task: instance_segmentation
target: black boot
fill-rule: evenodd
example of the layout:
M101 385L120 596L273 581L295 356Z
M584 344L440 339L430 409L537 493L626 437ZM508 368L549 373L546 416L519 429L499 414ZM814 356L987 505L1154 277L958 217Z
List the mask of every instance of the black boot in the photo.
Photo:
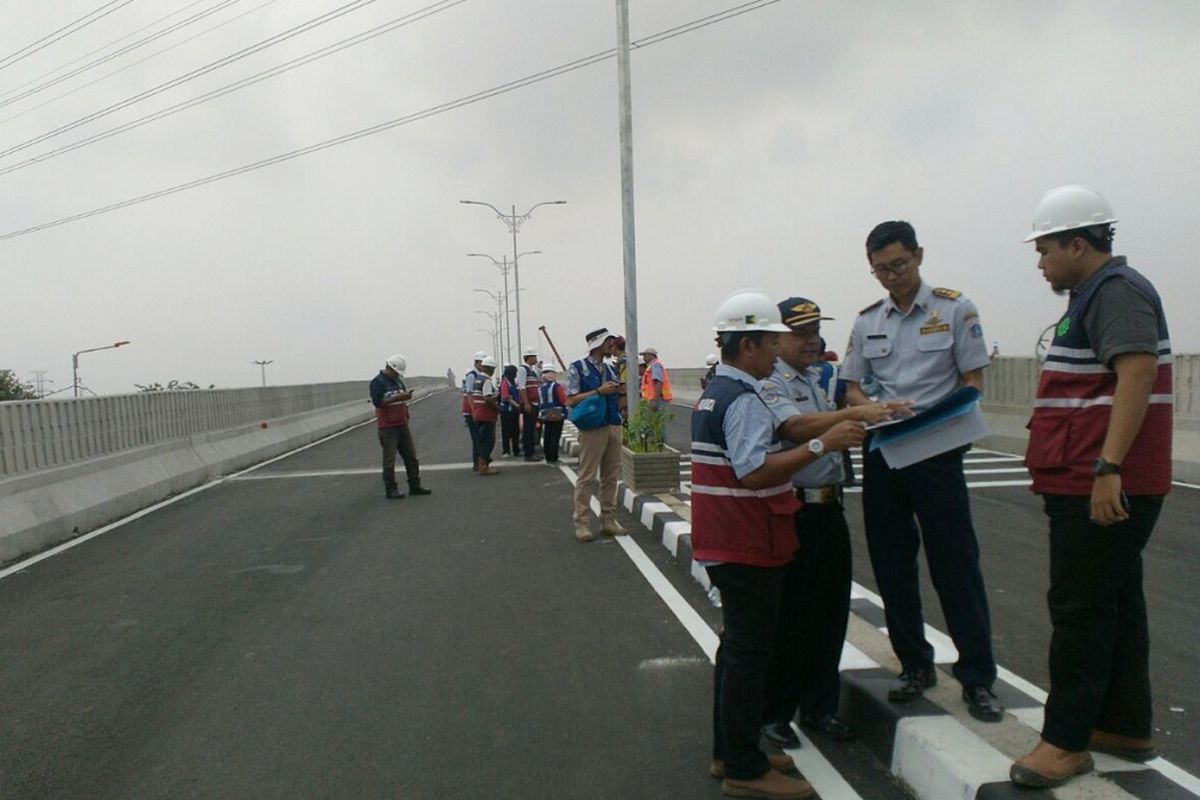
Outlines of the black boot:
M405 493L399 490L397 485L393 483L394 484L386 485L386 499L402 499L406 497Z
M408 481L409 489L409 494L413 496L418 496L431 495L432 491L422 486L418 477L417 479L411 479Z

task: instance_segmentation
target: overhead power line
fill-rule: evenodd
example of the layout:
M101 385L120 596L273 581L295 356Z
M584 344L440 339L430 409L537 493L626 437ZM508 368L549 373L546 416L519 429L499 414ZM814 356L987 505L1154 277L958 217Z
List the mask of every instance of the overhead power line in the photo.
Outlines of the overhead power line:
M0 175L8 174L159 120L307 64L447 10L469 0L439 0L430 5L305 55L142 117L13 164L0 168Z
M134 0L111 0L71 23L12 53L0 59L0 71L92 24L133 1Z
M91 69L115 59L136 49L207 17L242 0L222 0L216 4L155 33L150 34L105 56L95 59L57 77L34 86L23 92L19 91L54 73L62 70L96 53L106 49L128 37L123 37L77 59L16 87L4 93L4 99L0 101L1 108L38 93ZM133 35L166 19L172 14L135 31Z
M73 88L39 104L31 106L20 112L1 119L0 124L6 123L89 87L146 62L161 55L184 45L226 26L279 1L280 0L266 0L258 5L200 32L154 52L144 57Z
M108 205L0 235L0 241L7 240L161 198L341 145L485 100L609 60L616 55L616 48L600 52L417 112L245 165ZM752 0L737 6L663 31L630 43L634 49L653 45L774 4L781 0Z
M376 2L376 0L353 0L346 4L229 55L99 110L65 125L1 151L0 158L12 154L106 116L220 68L261 51Z

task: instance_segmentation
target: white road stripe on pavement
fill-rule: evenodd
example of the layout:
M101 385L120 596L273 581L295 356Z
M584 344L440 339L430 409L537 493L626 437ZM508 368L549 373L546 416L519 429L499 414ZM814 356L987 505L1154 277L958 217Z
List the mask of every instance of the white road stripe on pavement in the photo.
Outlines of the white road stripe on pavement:
M375 475L380 474L380 467L367 468L338 469L330 470L308 470L280 471L232 477L225 479L231 481L243 481L340 476ZM474 467L469 461L455 463L422 465L420 469L421 473L441 471L462 470L470 470ZM512 467L523 468L545 466L545 462L527 462L522 461L502 464L496 469L506 469Z

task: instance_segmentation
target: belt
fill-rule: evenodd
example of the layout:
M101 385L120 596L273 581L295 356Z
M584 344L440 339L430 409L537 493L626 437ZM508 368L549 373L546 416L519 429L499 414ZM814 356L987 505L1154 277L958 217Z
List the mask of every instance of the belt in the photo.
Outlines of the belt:
M841 503L843 496L843 490L841 485L834 484L816 488L796 487L794 491L797 499L808 504L830 504Z

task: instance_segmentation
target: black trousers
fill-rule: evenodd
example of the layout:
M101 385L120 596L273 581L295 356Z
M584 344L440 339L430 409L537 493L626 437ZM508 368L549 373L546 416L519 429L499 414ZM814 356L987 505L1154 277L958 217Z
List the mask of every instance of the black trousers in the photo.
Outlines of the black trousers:
M395 468L397 453L402 457L409 483L419 482L419 464L412 435L408 425L378 428L378 436L383 453L382 468L383 481L386 487L396 487Z
M523 429L522 432L522 449L526 457L533 457L536 451L537 435L538 410L537 406L533 406L533 410L529 412L521 412Z
M872 565L883 602L892 647L905 670L932 669L934 650L925 637L920 595L917 555L923 541L927 564L952 638L960 656L952 671L962 685L991 687L997 674L991 644L990 617L962 464L963 450L953 450L901 469L890 469L879 451L864 452L863 503L866 536Z
M553 422L547 421L543 421L543 450L545 457L548 462L555 462L558 460L560 445L560 439L563 426L563 421Z
M520 411L500 411L501 431L501 444L503 453L508 454L519 455L521 450L520 443Z
M472 454L471 459L473 464L479 460L479 446L477 425L471 416L464 414L464 421L469 433L471 441Z
M476 421L475 424L478 438L477 451L477 458L488 463L492 462L492 455L495 443L496 425L496 420L490 421Z
M772 674L779 679L768 687L764 718L767 723L788 723L798 713L816 720L837 713L840 694L839 665L849 617L852 560L849 529L840 503L806 505L794 518L800 547L794 559L785 569L780 618Z
M771 767L758 744L764 717L764 704L768 686L775 679L771 674L773 649L777 640L785 567L768 568L726 563L706 568L710 579L721 591L723 626L714 671L713 730L714 734L713 757L724 761L727 776L736 779L755 779L765 774Z
M1092 728L1134 738L1152 737L1152 715L1149 673L1149 633L1143 587L1142 554L1161 510L1163 497L1132 496L1130 519L1104 528L1090 521L1090 496L1043 495L1044 507L1050 523L1050 586L1047 598L1053 628L1049 656L1051 689L1046 705L1042 738L1053 745L1075 752L1086 750Z

